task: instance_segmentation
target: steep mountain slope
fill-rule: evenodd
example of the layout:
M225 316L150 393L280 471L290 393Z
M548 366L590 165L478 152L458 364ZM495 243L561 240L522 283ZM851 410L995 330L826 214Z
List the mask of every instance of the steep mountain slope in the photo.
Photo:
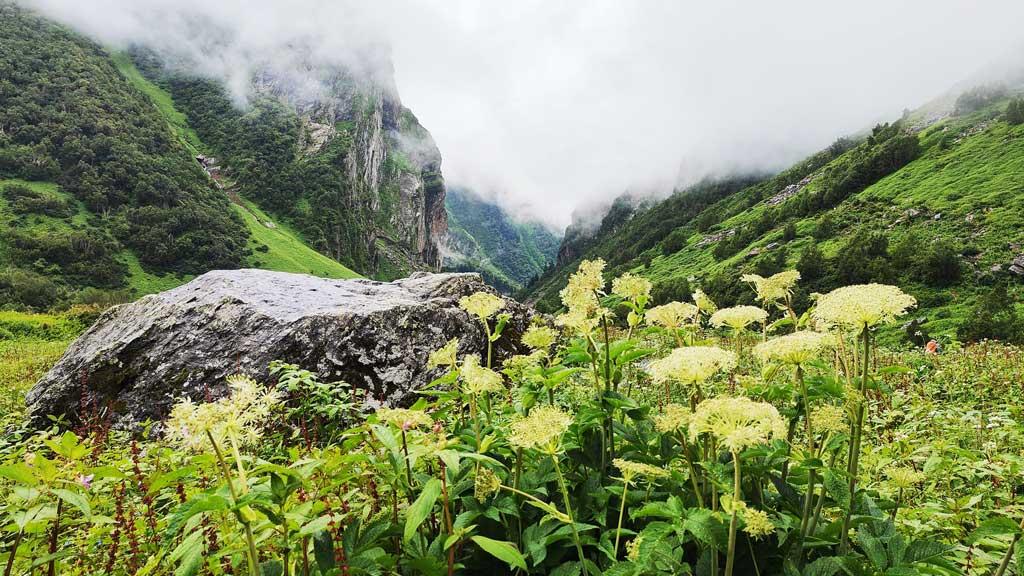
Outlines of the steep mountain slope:
M128 289L130 267L138 264L147 274L196 273L214 267L239 267L247 256L245 226L229 209L227 199L211 187L206 176L167 129L163 119L144 96L127 84L102 50L90 41L6 3L0 3L0 189L0 299L16 304L29 297L37 304L52 304L64 294L86 288L109 290Z
M351 278L360 276L335 260L311 248L293 231L283 223L274 221L250 201L244 199L223 186L224 179L211 169L218 177L215 185L226 191L234 209L246 225L249 232L249 247L251 251L245 266L285 272L302 273L331 278ZM189 151L196 156L208 151L208 147L202 142L183 114L175 108L171 97L162 89L144 78L135 67L130 57L122 52L112 56L117 67L129 82L147 96L153 103L167 122L172 131ZM158 286L154 291L175 286L175 282Z
M488 282L504 292L515 292L554 263L560 240L549 230L538 222L520 222L496 205L481 198L468 189L453 186L448 189L446 198L449 226L444 266L448 270L481 272Z
M1011 294L1020 290L1024 258L1024 126L1007 124L1003 114L1008 102L1005 97L985 99L953 109L919 111L891 125L882 125L858 141L844 140L774 177L728 193L729 183L717 183L719 193L709 193L706 185L682 191L659 204L639 212L607 234L600 231L576 259L565 261L526 291L545 308L557 307L557 288L582 257L605 257L613 274L631 270L653 279L660 299L685 297L697 283L723 304L751 301L752 293L738 276L747 272L769 274L787 267L798 267L805 278L798 298L807 306L809 293L829 290L841 284L875 281L897 283L918 297L930 331L953 334L972 306L994 284L1009 283ZM668 223L650 234L643 233L659 223Z
M395 278L412 270L438 268L441 259L438 245L444 238L448 222L444 208L445 187L440 171L440 155L429 134L399 99L390 78L370 78L340 67L310 60L306 50L297 45L291 53L253 73L247 104L239 106L223 83L194 75L171 55L159 55L143 49L132 50L134 63L145 77L170 93L174 107L184 113L189 128L224 165L224 171L241 195L254 201L272 216L288 222L319 251L361 272L381 278Z

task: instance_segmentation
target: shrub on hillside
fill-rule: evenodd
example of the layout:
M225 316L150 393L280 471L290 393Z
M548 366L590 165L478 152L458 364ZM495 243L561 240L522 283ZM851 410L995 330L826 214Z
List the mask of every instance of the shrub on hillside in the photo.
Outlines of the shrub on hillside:
M834 265L837 278L841 284L861 284L874 282L893 283L898 275L891 265L888 252L888 239L884 234L858 231L837 254L834 259Z
M653 304L658 305L673 301L685 301L689 299L692 293L691 287L687 278L680 277L660 281L654 284L651 293L651 299Z
M1006 87L1001 85L985 85L972 88L959 95L955 104L955 115L961 115L968 114L978 110L1003 98L1006 96Z
M1010 101L1004 114L1004 118L1009 125L1018 125L1024 123L1024 99L1020 98L1015 98Z
M812 243L803 250L797 262L796 267L806 281L812 281L817 280L823 277L827 271L828 263L823 253L817 245Z
M980 297L958 329L958 337L963 341L974 342L984 339L994 339L1012 343L1019 343L1024 342L1024 323L1018 315L1016 299L1010 297L1007 287L1004 283L1000 283Z
M74 212L69 203L61 198L33 190L27 186L19 185L8 185L3 190L3 195L12 211L18 214L37 214L60 218L70 217Z
M44 276L33 272L16 268L9 268L0 272L0 307L6 308L44 310L48 309L57 303L62 293L60 288L53 282Z
M961 261L959 253L948 241L941 239L931 244L924 257L922 273L925 280L935 286L946 286L961 280Z

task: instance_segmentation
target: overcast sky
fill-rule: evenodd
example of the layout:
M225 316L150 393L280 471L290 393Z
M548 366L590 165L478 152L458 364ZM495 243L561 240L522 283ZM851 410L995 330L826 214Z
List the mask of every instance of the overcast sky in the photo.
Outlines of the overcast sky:
M232 28L237 49L217 65L227 73L243 67L237 59L272 50L296 35L315 38L327 58L345 59L350 47L372 41L390 44L400 96L431 132L442 152L447 182L467 185L515 210L564 227L575 207L630 191L668 191L677 181L734 169L777 168L818 149L840 136L898 116L903 108L921 105L994 61L1020 51L1024 37L1024 2L1017 0L860 0L856 2L792 1L517 1L425 0L420 2L316 0L281 2L270 0L25 0L30 4L105 41L188 42L188 17L201 16Z

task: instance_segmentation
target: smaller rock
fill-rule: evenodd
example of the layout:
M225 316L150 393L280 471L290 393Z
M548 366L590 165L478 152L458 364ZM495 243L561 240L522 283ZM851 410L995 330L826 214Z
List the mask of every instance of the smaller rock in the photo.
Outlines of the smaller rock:
M1009 271L1014 274L1020 276L1024 276L1024 253L1013 260L1009 267Z

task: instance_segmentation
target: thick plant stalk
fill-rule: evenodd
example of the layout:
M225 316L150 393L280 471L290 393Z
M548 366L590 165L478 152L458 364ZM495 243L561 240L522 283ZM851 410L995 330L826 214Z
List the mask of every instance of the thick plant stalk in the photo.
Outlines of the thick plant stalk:
M562 493L566 513L569 519L574 541L578 554L581 566L584 576L589 576L589 572L587 568L579 534L575 525L575 520L569 499L567 486L559 465L557 456L553 454L551 456L555 469L560 489Z
M865 415L865 401L864 394L867 388L868 374L870 367L870 334L866 325L862 331L863 351L861 360L863 364L862 380L860 386L857 411L851 443L848 470L849 479L848 486L851 500L849 509L844 518L841 535L840 551L847 552L849 544L849 531L851 526L859 463L859 458Z
M733 452L734 470L734 487L731 516L729 528L728 544L725 571L725 576L732 576L734 565L738 518L738 509L740 505L741 475L741 468L739 456L738 452Z
M802 367L799 365L796 366L796 379L800 388L803 400L805 429L805 433L807 437L808 447L809 452L813 455L815 452L815 446L809 398ZM814 469L808 469L808 482L803 506L800 529L801 543L800 548L803 549L803 539L806 535L806 533L812 508L812 502L816 479L816 474Z
M405 429L401 429L402 439L402 444L405 462L406 473L410 496L410 503L411 501L411 495L413 488L413 479L412 477L410 459L407 444L407 438Z
M258 563L258 555L253 534L250 520L245 517L240 511L238 517L243 526L248 549L247 558L250 576L259 576ZM239 499L239 495L236 489L228 467L219 446L213 437L209 430L205 431L214 449L218 461L222 471L227 481L230 493L234 502L237 503ZM237 464L240 470L244 472L240 459ZM237 454L237 447L232 443L234 448Z
M623 489L616 533L616 537L613 552L613 557L617 558L617 552L621 534L621 530L624 516L624 511L626 503L626 498L628 491L629 483L629 479L624 479Z

